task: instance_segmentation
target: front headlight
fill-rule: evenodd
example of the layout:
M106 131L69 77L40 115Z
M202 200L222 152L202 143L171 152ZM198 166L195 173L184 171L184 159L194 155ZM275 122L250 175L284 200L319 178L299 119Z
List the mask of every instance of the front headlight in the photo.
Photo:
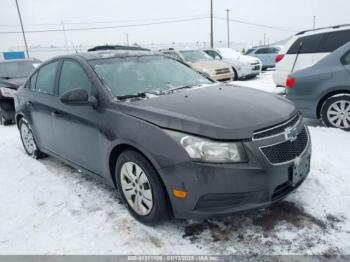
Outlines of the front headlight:
M195 136L173 131L166 130L166 132L180 144L185 150L189 156L192 160L197 161L217 163L235 163L248 162L247 156L244 149L242 143L224 142L218 142L207 139L202 138Z
M13 98L16 93L16 90L11 89L9 88L1 87L0 89L1 95L5 97L9 97Z

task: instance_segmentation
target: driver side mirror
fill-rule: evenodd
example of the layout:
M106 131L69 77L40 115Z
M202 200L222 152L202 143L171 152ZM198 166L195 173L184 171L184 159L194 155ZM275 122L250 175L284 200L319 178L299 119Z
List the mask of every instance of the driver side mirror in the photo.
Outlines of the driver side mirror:
M96 98L93 96L89 96L88 92L84 89L74 89L66 92L60 97L60 101L65 104L70 105L76 106L81 105L90 105L95 108L96 107L97 107L98 102Z
M215 55L214 60L220 60L222 59L218 56L216 56Z

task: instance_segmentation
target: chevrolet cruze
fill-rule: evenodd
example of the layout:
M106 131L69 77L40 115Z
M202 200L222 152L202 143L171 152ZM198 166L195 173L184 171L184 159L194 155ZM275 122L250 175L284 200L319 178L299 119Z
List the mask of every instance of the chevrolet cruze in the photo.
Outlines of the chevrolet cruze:
M118 189L131 214L144 224L156 224L172 215L178 218L193 218L202 219L248 209L264 207L284 198L298 187L307 177L310 167L311 144L308 130L293 104L282 97L225 83L217 83L176 60L160 54L144 51L105 51L59 57L42 64L19 90L15 99L16 119L25 151L35 159L50 155L56 157L78 169L102 180Z

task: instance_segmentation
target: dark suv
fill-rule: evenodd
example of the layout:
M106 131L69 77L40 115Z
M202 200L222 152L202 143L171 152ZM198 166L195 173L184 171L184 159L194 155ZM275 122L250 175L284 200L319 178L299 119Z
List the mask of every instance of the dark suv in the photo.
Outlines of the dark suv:
M24 148L31 157L40 158L47 154L57 157L65 162L118 188L132 215L142 222L148 224L158 223L172 214L179 218L205 218L247 209L264 207L283 198L299 186L309 174L311 148L308 130L293 104L284 98L252 89L214 82L174 59L156 53L137 51L126 52L108 51L59 57L47 62L35 71L16 97L16 117Z

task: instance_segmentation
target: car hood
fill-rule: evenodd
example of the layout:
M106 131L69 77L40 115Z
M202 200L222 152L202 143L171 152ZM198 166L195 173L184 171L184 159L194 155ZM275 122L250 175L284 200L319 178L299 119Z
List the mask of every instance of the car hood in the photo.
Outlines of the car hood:
M0 87L4 87L9 88L16 90L22 85L23 85L26 79L27 78L14 78L8 79L0 78Z
M212 70L220 69L224 68L228 68L230 67L226 64L220 61L212 60L202 60L204 61L199 61L194 63L190 63L191 67L199 71L203 71L203 69Z
M148 99L118 103L124 113L144 120L154 124L160 127L198 135L214 139L225 140L248 139L252 138L253 132L257 130L273 126L289 119L293 115L297 113L293 103L279 96L249 88L236 86L225 84L216 84L207 87L199 88L195 88L180 92Z

